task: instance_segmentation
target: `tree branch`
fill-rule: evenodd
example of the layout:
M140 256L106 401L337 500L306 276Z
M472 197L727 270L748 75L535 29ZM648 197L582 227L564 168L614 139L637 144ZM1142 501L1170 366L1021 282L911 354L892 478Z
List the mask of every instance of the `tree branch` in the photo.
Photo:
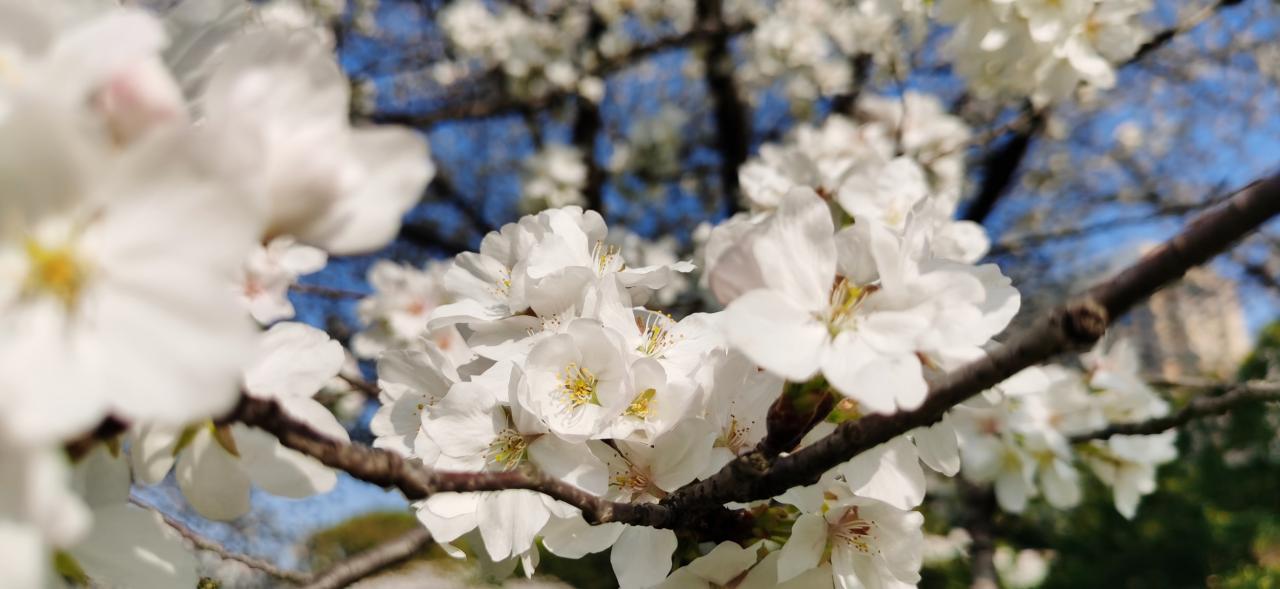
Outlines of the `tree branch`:
M405 560L430 543L431 539L430 531L423 527L416 527L403 535L338 563L328 569L313 576L302 589L339 589Z
M409 113L379 113L371 116L370 120L375 123L407 125L417 127L425 127L447 122L486 118L505 115L525 109L537 110L558 104L575 95L576 91L566 90L552 92L535 99L525 99L503 94L492 100L461 102L423 114ZM633 65L646 58L667 51L681 48L706 39L722 32L731 36L751 30L754 25L749 23L710 29L698 26L682 34L674 35L634 49L623 55L601 60L598 66L586 70L583 75L604 77Z
M485 218L482 210L477 205L478 203L474 202L458 191L456 187L448 177L438 172L432 181L429 190L433 188L438 200L453 204L474 227L481 235L495 229Z
M143 509L155 512L161 516L166 524L186 540L192 543L196 548L214 553L224 560L231 560L276 578L282 579L294 583L306 583L310 577L306 574L298 571L283 569L269 562L259 559L230 551L219 543L199 534L174 518L135 497L131 496L129 502Z
M1206 21L1221 9L1239 4L1243 0L1216 0L1216 1L1200 9L1187 19L1157 33L1140 46L1131 58L1119 64L1123 66L1135 63L1154 51L1168 44L1178 35L1192 29Z
M725 211L731 214L740 209L738 170L748 157L751 137L751 125L750 114L739 93L733 77L733 62L729 47L730 32L723 24L723 0L699 0L696 4L697 18L703 29L713 32L708 35L704 59L705 82L711 98L716 134L716 146L721 158L720 172L721 196Z
M982 182L977 193L966 210L963 219L983 224L1000 199L1008 193L1016 179L1017 172L1026 156L1032 142L1042 129L1048 112L1035 112L1029 102L1023 105L1019 118L1030 116L1031 125L1017 127L1012 137L1002 146L984 158ZM1243 0L1219 0L1203 8L1187 19L1156 34L1139 48L1129 59L1117 64L1118 69L1137 62L1147 55L1171 42L1176 36L1193 28L1206 21L1222 8L1238 4Z
M1011 137L1001 146L988 154L984 161L980 188L966 210L963 219L981 224L986 220L999 200L1011 189L1017 173L1030 147L1034 137L1038 135L1045 123L1045 113L1035 111L1028 101L1023 107L1018 119L1028 117L1029 124L1017 127Z
M1204 396L1196 398L1180 410L1169 415L1140 422L1114 424L1096 431L1072 436L1069 440L1074 443L1081 443L1093 440L1104 440L1116 435L1153 435L1184 425L1194 419L1225 414L1242 405L1258 402L1280 401L1280 383L1263 381L1251 381L1242 383L1221 385L1232 389L1228 393L1218 396Z
M405 223L401 228L397 236L397 240L403 240L424 248L437 248L452 256L470 249L468 245L449 240L443 237L436 231L426 226L412 223Z
M1179 216L1205 209L1221 202L1221 198L1192 203L1174 203L1160 206L1143 214L1108 219L1092 223L1066 226L1048 229L1043 231L1018 234L1009 236L992 245L988 257L1014 252L1024 248L1048 242L1087 236L1095 232L1130 225L1149 223L1161 217Z
M966 528L972 540L969 549L971 580L971 589L999 589L999 577L994 563L995 545L995 531L994 518L997 512L997 503L994 491L990 486L976 486L961 480L959 490L968 508Z
M526 467L505 471L467 472L434 471L389 451L334 440L290 416L274 401L252 398L245 394L234 411L220 422L241 422L273 434L284 446L315 458L327 466L344 471L356 478L386 488L396 488L410 501L424 499L435 493L491 491L521 489L536 491L581 509L586 520L594 524L616 522L656 527L689 529L700 533L704 539L720 539L740 536L749 525L750 516L715 505L693 506L679 515L666 507L656 504L636 504L607 501L563 481Z
M1233 260L1237 262L1241 267L1246 276L1250 277L1262 286L1280 294L1280 280L1270 270L1265 263L1253 262L1241 255L1233 255Z
M297 283L290 286L289 290L293 292L315 295L335 299L361 299L369 296L369 294L355 291L315 284L307 284Z
M874 57L869 53L858 53L850 58L850 65L853 74L850 88L848 92L833 96L831 103L832 114L854 115L858 99L862 90L870 76Z
M595 151L596 139L603 125L603 121L599 106L582 94L578 94L576 102L577 113L572 128L572 142L580 150L587 172L586 183L583 190L587 208L598 212L607 220L607 212L604 207L603 190L605 179L604 172L596 160ZM593 10L587 36L589 43L594 46L605 31L606 25L600 16Z
M737 458L712 477L679 490L662 502L676 510L701 502L742 502L775 496L793 486L811 484L829 469L861 453L909 431L935 423L950 408L1030 366L1044 362L1059 353L1088 346L1101 337L1107 326L1137 303L1183 275L1190 268L1202 264L1280 212L1280 175L1249 185L1222 204L1199 215L1175 237L1151 251L1117 275L1069 301L986 357L961 367L935 382L920 408L888 415L872 415L841 424L833 433L807 447L773 462L756 451Z

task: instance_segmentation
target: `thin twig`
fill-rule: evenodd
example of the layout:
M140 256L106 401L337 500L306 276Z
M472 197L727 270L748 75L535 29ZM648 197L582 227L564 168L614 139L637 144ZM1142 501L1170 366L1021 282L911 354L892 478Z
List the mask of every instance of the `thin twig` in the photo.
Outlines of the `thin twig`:
M1019 113L1012 122L1012 136L1008 141L985 157L980 188L971 201L963 216L965 220L984 223L999 201L1011 191L1022 163L1025 159L1034 140L1038 137L1048 117L1048 110L1036 110L1028 101L1023 104ZM1202 24L1222 8L1240 3L1243 0L1220 0L1201 9L1185 20L1156 34L1139 48L1131 58L1117 64L1117 68L1122 68L1137 62L1147 55L1169 43L1177 36ZM984 139L983 144L992 139Z
M1091 432L1071 436L1070 440L1074 443L1081 443L1093 440L1104 440L1116 435L1153 435L1178 427L1198 418L1225 414L1242 405L1258 402L1280 401L1280 383L1263 381L1250 381L1244 383L1221 385L1230 387L1231 391L1220 396L1207 396L1197 397L1180 410L1169 415L1140 422L1116 424ZM1215 388L1197 385L1193 388Z
M431 535L425 527L416 527L399 537L348 558L317 574L309 580L303 589L338 589L352 584L409 558L431 542Z
M1210 199L1202 202L1192 203L1176 203L1162 206L1141 215L1114 218L1087 224L1081 224L1048 229L1042 231L1017 234L1002 239L992 247L988 255L999 255L1047 242L1088 236L1095 232L1135 224L1150 223L1162 217L1179 216L1205 209L1218 204L1223 199Z
M129 500L132 504L160 515L166 524L197 548L214 553L224 560L232 560L276 578L282 579L294 583L304 583L311 579L309 575L298 571L283 569L269 562L245 555L230 551L219 543L197 533L179 521L151 505L131 495Z
M290 286L290 290L294 292L317 295L337 299L361 299L370 295L365 293L327 286L311 284L295 284Z
M1137 62L1147 55L1169 43L1177 36L1196 27L1211 18L1218 10L1239 4L1243 0L1218 0L1203 7L1184 20L1172 26L1157 33L1139 47L1135 53L1127 60L1120 65L1124 66Z
M340 373L337 377L362 393L367 397L373 399L377 399L380 393L379 389L376 385L358 377Z

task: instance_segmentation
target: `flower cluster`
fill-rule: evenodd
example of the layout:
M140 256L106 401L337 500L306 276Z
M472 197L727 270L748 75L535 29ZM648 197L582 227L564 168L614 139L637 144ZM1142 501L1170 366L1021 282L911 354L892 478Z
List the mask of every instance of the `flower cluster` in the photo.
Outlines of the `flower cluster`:
M429 342L381 356L378 371L385 404L373 423L379 444L441 470L482 472L532 468L607 500L654 503L755 448L764 437L769 410L791 380L800 395L817 374L821 395L838 394L843 418L919 406L930 378L979 354L1018 309L1018 294L994 266L977 266L955 257L928 214L933 199L903 211L907 218L898 226L885 225L875 202L861 203L852 216L798 182L779 197L775 207L731 220L712 231L706 254L710 287L727 309L675 319L642 307L692 266L680 262L631 267L598 215L572 207L544 211L487 235L478 252L460 253L442 280L455 302L434 309L428 329L456 326L475 358L458 363ZM869 583L916 582L922 552L921 515L913 512L926 493L923 464L950 476L961 465L956 431L948 421L914 431L831 470L817 485L790 490L773 505L782 539L794 521L790 542L767 541L748 547L726 543L671 575L670 581L756 576L770 586L799 577ZM623 587L659 586L671 570L678 537L670 530L615 523L589 527L575 508L526 489L433 495L418 505L418 516L441 542L478 541L492 560L519 560L528 574L537 564L536 538L554 554L575 558L613 546L613 566ZM830 431L834 422L817 426L804 443ZM703 568L710 558L728 568Z
M441 25L455 52L465 62L472 62L484 67L498 68L504 74L509 90L518 96L537 97L556 90L573 89L578 82L580 75L577 52L588 28L587 14L581 10L566 9L557 15L543 18L511 5L503 4L493 11L482 0L462 0L448 5L440 14Z
M860 55L881 62L893 59L901 42L899 28L910 28L906 41L912 44L918 43L924 31L927 4L913 0L890 2L871 0L838 3L819 0L782 0L775 2L756 0L740 0L725 8L731 18L755 24L746 41L747 60L740 79L751 88L765 88L780 82L788 98L803 104L813 102L820 97L849 92L855 83L854 60Z
M356 357L376 360L384 351L412 348L425 338L429 338L440 349L460 361L470 356L457 331L451 327L429 330L427 324L431 313L439 306L453 301L441 284L448 264L436 261L429 262L421 270L408 265L381 259L369 269L367 278L375 293L361 300L357 308L357 315L366 328L352 337L351 346Z
M1070 437L1097 431L1110 424L1139 422L1169 414L1169 405L1138 377L1138 355L1125 339L1105 348L1100 347L1081 359L1086 372L1060 366L1031 369L1002 385L997 393L956 409L952 416L962 439L963 475L972 481L993 484L1000 507L1011 512L1022 512L1030 498L1041 495L1056 508L1073 508L1081 498L1077 460L1089 466L1101 482L1112 488L1117 510L1128 519L1134 517L1141 497L1155 490L1155 468L1177 457L1173 431L1147 436L1120 435L1073 444Z
M62 577L133 587L193 586L195 564L156 515L129 503L129 481L156 482L173 466L178 484L199 512L226 519L247 512L250 482L274 493L300 497L333 486L334 474L309 458L285 452L271 436L242 426L214 424L244 394L275 399L292 415L340 439L347 433L311 396L339 371L344 357L340 346L315 329L285 322L263 333L257 326L293 316L286 292L296 277L322 268L329 254L370 253L388 243L434 173L425 142L408 129L353 129L348 122L348 86L325 40L304 29L283 28L239 0L178 4L166 22L148 12L109 4L5 0L0 3L0 297L0 394L6 409L0 417L0 452L10 492L0 504L0 535L4 537L6 582L18 587L42 586L55 562ZM59 449L106 423L123 423L131 429L128 458L118 444L74 453L70 468ZM198 42L180 36L191 28L203 30Z
M931 19L954 28L942 49L975 94L984 97L1028 97L1039 106L1064 99L1080 84L1109 89L1115 83L1114 65L1132 56L1146 35L1138 19L1152 7L1148 0L946 0L933 4L917 0L836 2L825 0L732 0L724 2L722 26L745 29L743 48L746 58L735 72L738 81L754 91L780 87L795 109L803 109L821 98L850 92L873 64L882 72L901 71L911 66L902 56L924 44ZM436 64L438 82L450 84L475 66L502 72L509 93L534 99L555 92L577 92L598 102L602 83L590 73L604 59L619 59L651 37L674 37L694 30L697 6L691 0L592 3L550 2L536 7L490 6L478 0L451 3L442 13L442 26L457 59Z
M959 119L946 113L938 99L912 91L896 98L867 95L858 102L854 118L832 115L820 126L798 125L785 143L762 145L759 157L750 160L739 170L744 196L754 212L775 209L785 193L794 185L809 186L825 198L834 199L853 218L869 217L898 231L903 228L910 213L927 221L964 251L956 256L971 262L986 254L986 235L972 223L951 222L964 185L964 148L971 136L967 126Z
M938 20L956 27L945 48L959 73L966 78L971 89L979 95L1024 96L1041 105L1068 97L1080 83L1107 89L1115 84L1114 65L1132 56L1146 36L1137 19L1151 8L1149 0L1017 0L1012 2L981 0L943 0L935 7Z
M575 92L594 102L599 102L604 92L604 83L592 74L605 60L618 58L632 50L641 39L654 36L684 33L692 28L696 6L692 0L639 0L591 2L568 2L560 0L533 5L490 4L477 0L465 0L449 4L441 13L441 24L455 59L435 64L436 80L442 84L450 84L476 69L500 72L507 92L522 98L542 98L554 92Z

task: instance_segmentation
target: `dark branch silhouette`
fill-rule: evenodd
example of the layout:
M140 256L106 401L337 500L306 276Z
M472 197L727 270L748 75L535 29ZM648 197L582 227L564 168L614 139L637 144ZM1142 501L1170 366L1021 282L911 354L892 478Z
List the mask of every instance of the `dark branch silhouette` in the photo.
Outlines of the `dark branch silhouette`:
M430 532L425 527L417 527L396 538L337 563L326 570L315 575L304 585L302 589L339 589L385 569L409 558L431 542Z
M738 91L733 76L733 60L729 49L730 31L723 26L722 0L699 0L696 4L697 17L704 30L713 31L707 36L704 57L704 76L711 102L716 135L716 147L721 156L720 169L721 196L724 210L731 214L740 208L738 170L747 160L751 143L751 114Z
M1195 398L1187 405L1178 411L1166 416L1139 422L1114 424L1096 431L1070 437L1072 442L1079 443L1094 440L1104 440L1116 435L1153 435L1185 424L1195 419L1225 414L1242 405L1270 401L1280 401L1280 383L1261 381L1250 381L1242 383L1226 383L1218 385L1230 391L1219 396L1204 396Z

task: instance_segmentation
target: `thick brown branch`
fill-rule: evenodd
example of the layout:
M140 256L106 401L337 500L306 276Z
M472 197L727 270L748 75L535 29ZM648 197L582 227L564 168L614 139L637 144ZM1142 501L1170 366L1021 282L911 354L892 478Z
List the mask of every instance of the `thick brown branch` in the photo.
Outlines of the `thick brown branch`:
M1280 212L1280 176L1253 183L1216 208L1202 213L1171 240L1154 249L1119 274L1076 297L984 358L953 371L935 383L920 408L888 415L873 415L841 424L832 434L797 452L770 463L753 453L729 463L716 475L678 491L663 502L677 511L687 505L702 502L750 501L775 496L793 486L813 483L827 470L871 448L918 427L934 424L948 409L1028 367L1043 362L1060 353L1092 344L1102 335L1109 324L1139 302L1183 275L1187 270L1205 262Z
M1242 405L1270 401L1280 401L1280 383L1261 381L1252 381L1243 383L1223 385L1231 388L1230 392L1219 396L1207 396L1197 397L1179 411L1163 417L1135 423L1114 424L1099 430L1070 437L1073 443L1080 443L1092 440L1104 440L1116 435L1152 435L1187 424L1194 419L1225 414Z
M274 434L284 446L315 458L329 467L344 471L356 478L386 488L396 488L410 501L424 499L439 492L468 492L524 489L536 491L581 509L585 519L593 523L618 522L664 528L690 529L709 539L727 538L742 534L748 522L748 515L736 513L715 505L693 506L678 516L669 508L655 504L637 504L610 502L532 468L519 468L508 471L474 472L453 472L435 471L411 462L392 452L334 440L290 416L275 402L244 396L232 414L221 421L241 422Z
M399 537L340 562L311 578L303 589L339 589L374 574L411 557L431 541L431 534L424 528L418 527Z

